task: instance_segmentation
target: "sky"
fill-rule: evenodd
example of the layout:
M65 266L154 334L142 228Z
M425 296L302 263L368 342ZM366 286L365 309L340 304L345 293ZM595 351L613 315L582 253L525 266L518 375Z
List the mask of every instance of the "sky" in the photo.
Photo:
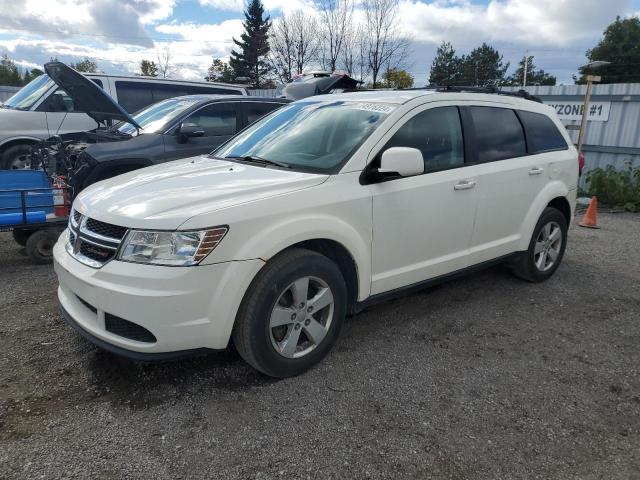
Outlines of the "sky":
M135 74L142 58L154 60L161 51L170 50L174 67L172 77L197 80L203 78L213 58L227 59L234 46L232 39L242 33L244 0L0 0L0 53L6 53L24 68L40 67L53 56L64 62L76 62L85 57L93 58L102 72L116 74ZM424 85L436 50L441 41L450 41L460 55L485 42L497 47L511 65L510 73L525 54L534 55L534 64L557 77L559 83L572 83L571 77L586 60L585 51L596 44L606 26L618 16L640 15L640 0L400 0L399 26L411 41L411 51L406 68L414 77L417 85ZM314 12L313 0L264 0L265 8L274 19L296 8Z

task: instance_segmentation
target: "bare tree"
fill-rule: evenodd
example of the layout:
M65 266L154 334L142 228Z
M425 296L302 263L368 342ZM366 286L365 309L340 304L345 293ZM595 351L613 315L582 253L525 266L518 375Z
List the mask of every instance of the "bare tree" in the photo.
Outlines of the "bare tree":
M270 39L271 43L271 63L281 81L285 82L290 81L295 74L302 74L306 66L317 58L321 44L317 21L315 17L299 9L287 15L284 15L273 23Z
M158 50L156 53L157 59L157 69L158 75L164 78L169 77L173 72L173 66L171 65L171 61L173 56L171 50L169 46L165 46L162 50Z
M341 66L350 76L364 82L370 73L368 51L368 36L363 25L359 25L350 31L345 43L341 57Z
M322 24L322 32L323 42L321 63L324 69L334 71L346 45L352 26L354 4L354 0L317 0L317 6L319 11Z
M407 57L409 49L409 42L401 33L398 27L398 12L399 0L363 0L363 6L365 17L365 27L368 38L368 62L372 79L372 87L376 87L378 79L383 68L391 69L401 67Z

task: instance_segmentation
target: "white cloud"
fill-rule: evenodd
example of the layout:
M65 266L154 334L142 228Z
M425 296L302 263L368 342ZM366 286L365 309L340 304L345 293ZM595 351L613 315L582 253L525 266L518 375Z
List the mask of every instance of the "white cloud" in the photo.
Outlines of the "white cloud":
M467 0L454 1L437 1L426 3L413 0L406 0L401 3L400 14L400 22L409 37L419 42L438 43L444 40L454 43L477 44L483 41L505 42L536 46L561 46L572 45L579 41L599 36L605 26L613 20L616 15L630 9L630 0L534 0L492 0L486 5L475 4Z

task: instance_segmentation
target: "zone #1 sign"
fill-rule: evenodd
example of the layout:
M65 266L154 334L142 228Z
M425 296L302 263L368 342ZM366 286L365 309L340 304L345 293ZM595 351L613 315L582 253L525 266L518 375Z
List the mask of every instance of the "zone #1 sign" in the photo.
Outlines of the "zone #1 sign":
M582 101L561 101L545 100L544 103L553 107L555 110L560 120L581 120L584 106ZM611 104L611 102L590 102L587 120L590 121L599 121L604 122L608 121Z

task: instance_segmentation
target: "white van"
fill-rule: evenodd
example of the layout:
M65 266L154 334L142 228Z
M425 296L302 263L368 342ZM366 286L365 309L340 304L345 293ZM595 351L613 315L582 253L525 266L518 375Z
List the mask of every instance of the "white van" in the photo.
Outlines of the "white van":
M46 74L36 78L0 105L0 169L21 169L30 167L30 151L32 145L53 135L87 131L96 127L96 122L83 112L74 112L74 103L71 97ZM132 113L161 100L178 96L197 94L218 94L247 95L247 90L242 86L214 83L180 81L147 77L129 77L98 74L85 74L94 82L101 87L127 111Z
M573 216L578 176L578 154L551 106L512 96L418 90L354 93L311 97L286 105L248 127L208 156L194 157L136 171L92 185L75 199L69 227L54 246L54 262L60 285L58 294L64 317L77 331L103 348L137 359L161 358L203 349L224 349L231 339L244 359L260 371L278 377L297 375L321 360L336 341L345 315L378 301L498 262L508 263L516 275L531 282L545 281L559 268L567 242L567 228Z

